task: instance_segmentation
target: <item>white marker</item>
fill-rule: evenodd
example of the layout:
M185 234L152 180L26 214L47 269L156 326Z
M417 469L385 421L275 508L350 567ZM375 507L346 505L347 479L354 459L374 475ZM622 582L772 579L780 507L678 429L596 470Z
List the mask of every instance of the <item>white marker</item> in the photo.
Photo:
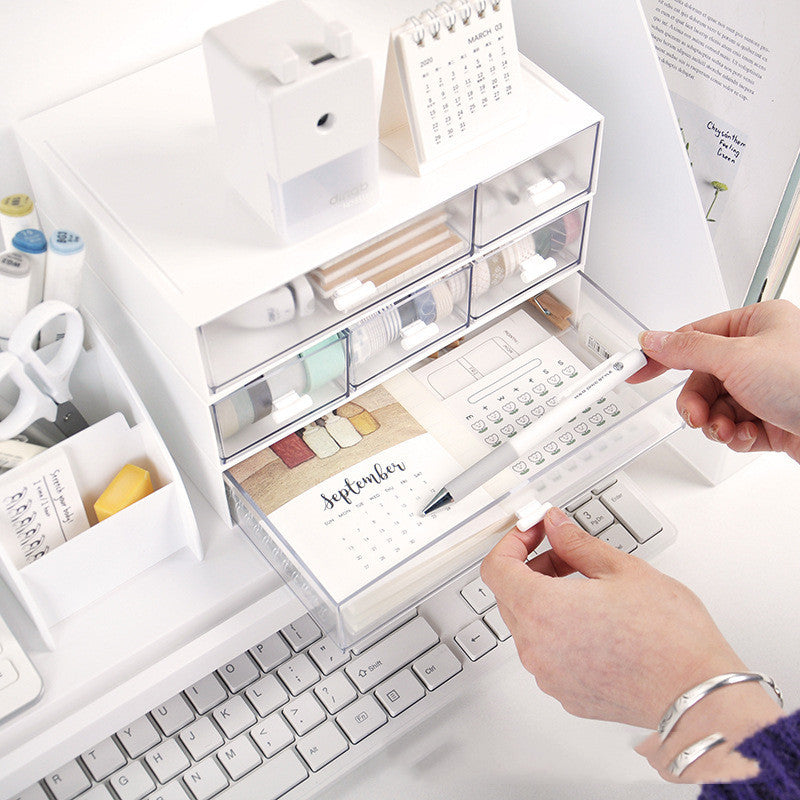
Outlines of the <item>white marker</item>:
M6 340L28 310L34 304L32 299L30 262L26 255L13 251L0 254L0 340Z
M616 353L589 373L576 390L573 386L557 397L558 402L532 426L522 434L504 443L447 483L423 510L424 515L466 497L496 475L532 450L538 444L577 415L589 404L595 401L634 374L646 364L646 357L638 348L625 353Z
M86 253L84 241L78 234L68 230L58 229L50 236L46 262L43 296L44 300L60 300L78 308L80 300L80 288L81 276ZM43 328L40 337L40 344L44 345L60 339L64 332L64 318L60 317Z
M21 230L28 229L40 229L40 222L33 202L27 194L13 194L0 199L0 228L2 232L5 249L11 249L13 237Z

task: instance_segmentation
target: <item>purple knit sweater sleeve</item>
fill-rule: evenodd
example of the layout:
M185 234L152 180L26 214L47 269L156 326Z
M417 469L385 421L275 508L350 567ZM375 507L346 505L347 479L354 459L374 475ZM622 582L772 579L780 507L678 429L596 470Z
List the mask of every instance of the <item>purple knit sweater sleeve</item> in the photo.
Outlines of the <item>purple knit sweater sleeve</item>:
M800 710L755 734L741 743L737 749L745 756L761 763L760 775L754 779L723 784L708 784L703 786L698 800L800 800Z

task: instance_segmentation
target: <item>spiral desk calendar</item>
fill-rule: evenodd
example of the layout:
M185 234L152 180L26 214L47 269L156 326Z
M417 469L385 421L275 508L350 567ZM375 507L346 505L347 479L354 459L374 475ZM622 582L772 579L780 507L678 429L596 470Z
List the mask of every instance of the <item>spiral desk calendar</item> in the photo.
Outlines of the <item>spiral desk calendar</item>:
M519 56L510 0L453 0L443 2L408 19L404 25L392 31L388 53L380 121L380 139L420 175L461 152L521 120Z

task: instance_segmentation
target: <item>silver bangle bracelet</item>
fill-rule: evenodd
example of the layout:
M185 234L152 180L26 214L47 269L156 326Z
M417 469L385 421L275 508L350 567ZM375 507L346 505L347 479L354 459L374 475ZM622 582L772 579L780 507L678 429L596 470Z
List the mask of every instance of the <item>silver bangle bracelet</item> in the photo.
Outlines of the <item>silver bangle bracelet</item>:
M781 692L776 686L772 678L761 673L746 673L737 672L723 674L709 679L688 690L678 697L667 710L657 728L661 743L665 740L680 718L686 711L712 692L721 687L746 682L758 681L770 687L776 696L780 706L783 707L783 700Z
M683 772L689 766L710 750L726 741L725 737L719 733L714 733L689 746L680 752L667 767L668 773L675 777L679 777Z

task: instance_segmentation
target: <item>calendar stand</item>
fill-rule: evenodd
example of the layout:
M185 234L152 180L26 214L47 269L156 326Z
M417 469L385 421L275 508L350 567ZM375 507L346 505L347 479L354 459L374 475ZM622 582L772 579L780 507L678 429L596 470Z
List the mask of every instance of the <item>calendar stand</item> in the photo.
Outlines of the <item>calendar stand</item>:
M521 97L519 59L510 0L459 0L451 3L439 3L434 10L426 10L392 31L388 48L380 121L380 139L420 176L469 149L520 123L524 117Z

